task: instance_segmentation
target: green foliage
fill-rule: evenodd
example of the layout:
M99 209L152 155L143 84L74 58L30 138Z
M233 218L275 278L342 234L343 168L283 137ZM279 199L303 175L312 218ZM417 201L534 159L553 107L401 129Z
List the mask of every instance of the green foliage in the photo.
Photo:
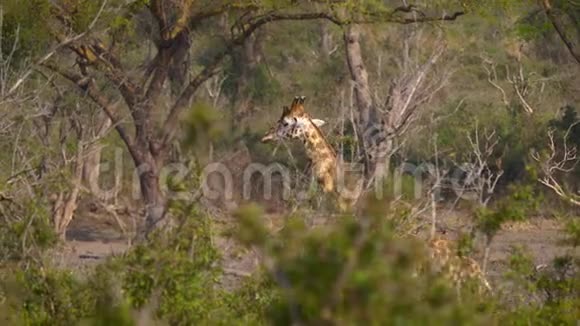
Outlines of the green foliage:
M234 293L224 293L218 286L218 279L221 274L218 262L219 256L211 240L211 227L209 219L184 202L173 202L172 211L176 215L178 227L170 231L155 233L146 244L138 245L124 256L113 258L99 266L82 281L70 271L65 271L33 262L28 269L11 276L15 270L10 269L2 270L1 293L8 298L0 311L27 324L55 325L69 325L81 322L96 325L134 325L133 311L150 312L152 318L165 321L172 325L209 324L219 323L224 324L255 322L259 308L251 306L250 300L258 300L247 292L260 286L250 283L240 291L245 294L242 298ZM247 317L236 315L233 311L249 313ZM266 297L259 300L271 300Z
M273 284L280 290L280 300L275 302L267 316L268 322L276 324L290 324L299 321L304 324L338 323L353 324L369 323L386 324L398 323L402 324L441 323L478 323L493 319L485 313L486 309L476 297L463 292L463 303L459 303L455 292L439 275L427 272L416 275L417 267L427 262L425 254L418 242L409 239L396 237L393 231L395 214L379 202L371 204L366 212L370 215L357 220L345 215L337 224L321 230L307 231L299 216L293 217L279 235L274 237L265 237L265 231L257 222L260 218L259 211L254 208L244 208L238 216L242 228L237 231L244 243L258 246L273 264L267 264Z
M520 293L519 301L515 308L502 312L503 318L507 323L517 325L575 325L580 315L580 277L580 261L578 257L566 256L557 257L552 261L551 265L538 267L534 266L533 261L522 248L513 248L513 252L510 258L510 270L507 275L509 279L513 281L512 285L520 291L515 292L511 287L511 298L514 299L514 293Z
M275 99L279 98L282 93L281 87L277 80L271 77L268 72L266 65L258 65L253 72L250 73L251 82L249 86L249 93L251 97L260 103L271 104Z
M489 242L501 228L502 224L509 221L520 221L525 220L528 215L538 209L542 197L538 195L535 187L531 184L514 185L509 185L508 194L496 201L490 208L486 207L481 207L476 210L476 228L486 236Z
M182 214L179 218L179 228L169 234L156 234L147 245L141 245L137 247L122 261L127 272L123 276L123 289L129 301L134 308L141 309L152 300L158 301L157 315L173 324L190 324L199 322L207 318L211 319L218 308L217 304L218 292L215 288L215 283L219 274L219 270L215 264L218 257L217 252L211 243L210 225L208 219L195 211L192 207L184 206L173 208Z
M71 325L86 315L92 304L91 292L86 291L82 283L77 280L70 271L66 271L50 268L45 268L40 264L21 271L12 270L13 276L3 279L2 286L7 296L7 300L4 304L19 321L20 323L30 325Z
M189 112L188 116L185 123L187 133L185 141L186 146L196 147L201 148L209 142L220 140L219 139L224 135L225 129L219 114L216 109L206 103L200 102L194 105Z
M48 24L47 17L49 17L50 1L44 0L3 0L0 6L0 12L2 24L0 28L1 55L5 58L9 56L16 49L12 58L16 64L31 56L37 54L41 50L45 50L50 41L50 37L49 30L46 28Z
M579 247L580 247L580 219L576 218L572 218L567 221L565 228L566 234L567 232L567 237L564 242L565 243L574 247L574 248Z
M260 271L258 275L245 280L239 288L233 291L224 294L224 303L234 316L240 317L235 321L241 325L254 324L266 324L264 316L267 316L272 307L280 305L280 290L269 276L266 271Z
M57 238L50 220L50 212L46 209L47 203L42 200L37 200L33 199L14 202L0 202L1 207L0 216L4 222L0 224L0 258L4 261L17 261L41 254L46 250L52 247L57 242Z
M387 184L387 199L380 203L372 203L360 217L343 216L332 226L310 230L301 215L290 216L283 230L274 235L266 228L262 211L257 206L245 207L236 214L241 226L232 232L244 245L256 247L264 253L265 268L232 291L221 288L220 256L213 244L211 217L200 213L187 202L173 201L170 208L177 226L158 233L120 257L113 258L82 277L52 266L31 252L44 252L56 243L43 194L55 189L64 190L71 171L57 171L41 179L48 186L34 190L39 199L34 201L16 200L21 207L2 201L0 235L2 294L6 299L0 310L14 324L60 324L133 325L135 313L149 312L155 321L172 324L289 324L299 319L305 324L574 324L578 305L577 258L566 255L538 273L530 258L514 255L511 264L528 302L497 305L503 296L478 297L468 287L459 289L461 301L452 285L429 268L420 268L429 263L419 240L399 237L417 226L410 220L409 207L392 204L394 184ZM575 86L557 73L559 67L531 56L521 64L539 73L529 81L546 83L541 92L542 102L533 116L525 116L515 100L506 107L489 93L494 91L481 68L482 56L513 66L502 44L515 36L533 43L554 32L542 16L528 17L538 3L531 1L498 0L494 1L459 1L469 13L446 30L454 39L460 77L448 81L455 97L435 96L434 115L443 118L426 137L436 133L442 166L467 161L472 153L466 137L478 130L495 130L500 141L492 157L506 171L504 180L517 185L506 188L508 194L477 211L477 227L491 240L504 222L523 219L539 206L538 185L526 183L525 174L535 180L534 168L527 169L530 148L543 148L546 126L557 129L559 137L579 120L573 107L565 108L562 118L546 123L553 103L560 103L565 92L553 89ZM225 68L224 94L232 99L240 82L247 87L240 93L264 107L265 115L279 116L279 106L295 95L309 95L308 111L331 122L348 102L350 88L340 28L328 27L337 51L326 57L319 52L319 22L269 24L262 43L264 61L249 71L235 61ZM104 2L87 0L46 1L34 0L3 0L2 55L8 54L18 39L17 58L24 61L50 47L50 31L60 30L50 18L50 3L59 3L70 17L72 26L66 35L85 32ZM149 1L109 0L91 36L100 38L128 70L150 64L148 47L158 40L157 24L146 12ZM381 26L377 34L365 33L363 48L374 96L379 99L389 80L379 80L372 62L385 59L381 76L393 76L402 37ZM187 145L201 151L210 142L231 144L223 124L222 112L201 101L194 105L185 120ZM212 17L199 26L192 26L192 74L224 49L222 23ZM251 7L257 14L279 8L305 9L300 2L267 0L263 1L204 1L194 4L205 10L227 3L232 9L227 16L230 22L239 18L240 9ZM354 16L372 14L376 18L388 16L393 8L381 0L333 3L336 12ZM283 149L273 158L270 147L258 144L260 130L254 124L263 114L253 116L249 132L243 131L253 157L289 162L290 158ZM32 159L26 165L36 166L45 155L60 155L60 148L73 153L78 145L70 139L55 148L34 145L32 136L19 142ZM62 124L62 135L68 132L67 118L80 114L67 95L61 104L32 89L36 98L59 107L59 117L50 117L52 125ZM25 127L23 134L38 127L37 120L50 118L36 110L39 102L32 103L33 110L16 113L12 122ZM421 133L416 133L418 146L409 146L413 162L430 160L433 155ZM91 73L106 98L116 99L118 90L91 68ZM405 174L401 182L402 198L411 202L414 196L414 178ZM355 158L356 140L352 129L340 141L347 149L347 157ZM569 243L578 247L580 234L577 218L567 225ZM195 172L191 184L170 179L170 188L177 192L200 186ZM440 12L456 1L427 2L428 11ZM473 247L472 238L464 237L458 247L463 256ZM579 14L564 1L552 1L572 18ZM580 145L580 131L572 127L569 141ZM2 143L3 152L16 151L13 139ZM59 79L41 85L65 89ZM4 170L15 164L10 158L1 161ZM459 98L465 98L465 105L453 113ZM71 58L58 54L58 59L71 64ZM303 156L295 156L297 166L306 161ZM499 79L505 79L504 69L498 69Z
M259 64L251 69L246 68L247 63L242 61L237 63L235 60L228 65L227 70L229 76L224 83L224 92L230 96L247 96L252 100L259 104L265 104L270 105L282 95L282 89L279 81L270 74L268 67L264 64Z
M577 111L574 107L570 105L566 105L560 109L561 114L559 118L555 119L551 119L548 123L549 126L557 131L560 138L567 137L566 141L570 141L576 146L580 146L580 119Z
M65 1L63 9L67 11L72 19L71 24L72 29L78 33L80 33L87 30L89 26L97 16L101 7L102 3L97 1L83 0L77 0L73 1Z
M496 106L485 106L473 108L467 105L455 110L455 106L450 106L441 112L441 116L447 116L434 128L437 135L438 148L441 152L440 157L442 164L452 165L458 163L471 162L473 154L472 146L468 140L468 135L474 139L478 134L482 143L486 134L494 132L498 142L489 158L492 168L501 168L504 172L501 183L515 182L525 180L526 176L526 167L530 160L530 152L535 148L544 147L547 128L547 122L542 115L530 116L526 115L514 108L510 111ZM422 157L431 157L430 153L421 152L413 154ZM426 149L423 145L423 151L432 149Z
M478 295L469 284L456 290L436 269L429 268L430 262L420 241L396 235L407 213L384 201L370 201L360 217L343 216L332 225L323 228L308 229L300 215L289 217L285 226L278 234L271 234L264 225L262 211L257 205L244 206L236 214L239 225L232 233L245 245L259 248L263 255L264 269L242 283L239 288L227 291L219 288L219 256L212 244L210 220L186 202L177 201L172 204L172 214L177 217L174 229L155 233L147 243L139 245L123 256L111 259L95 269L82 281L71 273L40 264L33 264L18 273L11 269L2 269L1 290L6 299L0 307L3 319L19 324L47 324L135 325L135 314L149 313L150 320L172 325L209 324L291 324L299 321L303 324L339 323L418 324L570 324L578 313L578 259L572 256L563 256L544 269L535 269L531 259L519 249L510 258L511 271L508 275L522 297L511 305L498 304L506 300L501 292L492 297ZM529 198L525 190L513 190L512 203ZM514 292L505 298L514 298Z
M548 21L544 21L543 23L539 23L534 21L528 21L524 20L518 24L515 28L515 32L516 36L524 40L528 41L537 39L542 36L552 31L552 27Z
M111 273L111 266L115 263L110 262L97 266L89 275L87 279L83 284L84 290L92 294L92 300L90 308L86 315L82 320L82 325L100 325L104 326L109 325L129 326L135 324L134 318L128 302L121 294L119 290L120 281L115 273Z

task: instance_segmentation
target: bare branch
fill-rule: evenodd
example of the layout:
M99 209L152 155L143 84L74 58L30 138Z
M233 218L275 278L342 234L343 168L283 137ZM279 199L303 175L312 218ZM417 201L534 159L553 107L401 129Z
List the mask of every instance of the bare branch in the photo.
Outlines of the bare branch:
M488 82L494 87L499 90L502 96L502 100L505 106L509 108L509 103L507 95L504 89L498 84L497 79L496 65L493 61L484 58L484 63L483 61L482 65L488 76ZM488 64L489 68L485 65Z
M456 180L453 180L454 188L461 199L467 196L477 199L479 205L486 207L493 195L500 179L505 174L499 165L494 170L491 165L492 158L499 141L495 130L484 130L482 134L478 125L476 123L474 134L468 134L467 138L471 148L471 158L469 163L463 164L462 168L466 174L460 185Z
M239 35L235 36L225 45L225 49L216 55L204 69L188 84L172 107L163 125L163 134L159 145L161 149L165 148L173 138L175 133L180 113L189 106L199 86L219 72L219 67L221 63L225 58L235 47L243 44L244 40L253 34L257 29L266 24L274 21L291 20L302 20L327 19L339 24L343 23L336 19L331 15L327 13L285 13L272 12L249 18L240 24L243 28Z
M482 56L482 67L487 73L489 83L500 92L503 104L508 108L510 107L510 97L515 97L515 100L521 104L525 112L529 114L533 114L535 110L533 105L531 103L530 98L537 89L537 83L541 81L541 79L535 79L531 77L536 74L534 72L526 73L522 64L519 60L517 72L512 72L507 64L505 67L506 73L506 80L511 86L513 93L508 94L505 88L501 86L497 76L496 65L491 59Z
M528 90L528 86L529 86L527 78L524 74L522 65L520 62L519 67L519 73L517 74L510 75L509 67L506 66L506 75L507 80L511 83L516 94L520 102L523 106L525 111L531 115L534 111L534 110L531 106L526 99L526 95Z
M56 65L50 63L46 63L42 65L76 85L80 91L86 91L90 98L101 107L111 121L117 132L123 141L124 141L132 155L136 155L134 150L133 141L121 123L116 114L115 109L109 102L100 92L97 88L94 82L90 79L82 76L62 69Z
M558 178L558 174L563 173L568 173L574 170L580 159L577 155L577 148L568 146L567 141L572 128L580 122L576 122L570 126L564 136L562 143L562 152L558 158L559 152L556 145L554 130L550 130L548 133L549 146L548 144L549 152L546 156L536 152L532 153L532 157L539 165L543 175L538 178L538 181L553 191L557 196L574 205L580 206L580 196L574 194L565 189L562 183Z

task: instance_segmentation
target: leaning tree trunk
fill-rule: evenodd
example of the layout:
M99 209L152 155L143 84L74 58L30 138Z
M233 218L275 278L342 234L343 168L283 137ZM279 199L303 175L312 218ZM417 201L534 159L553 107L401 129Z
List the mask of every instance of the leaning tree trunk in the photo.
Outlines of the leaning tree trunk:
M580 47L578 47L578 42L574 42L574 38L573 35L569 35L568 28L566 28L563 17L557 13L554 9L550 0L539 0L540 3L546 15L559 36L568 50L568 51L576 61L580 64Z
M233 102L234 108L234 120L238 123L249 115L253 109L254 104L253 99L250 93L250 79L255 75L255 71L263 59L262 50L262 38L264 35L263 31L257 31L256 33L245 40L239 54L235 59L240 70Z
M405 45L402 60L404 69L396 76L392 78L385 105L386 114L380 114L372 98L367 72L361 51L360 41L361 33L357 26L350 26L345 30L344 35L347 61L354 88L355 100L358 112L357 129L360 143L363 149L367 177L376 180L382 180L388 171L390 158L393 154L395 147L395 136L399 138L415 120L420 108L426 103L430 101L437 92L442 89L449 77L449 72L438 74L434 73L434 67L445 51L446 46L442 39L424 63L410 60L408 39L404 41ZM410 37L416 37L413 32ZM380 186L380 182L374 184Z
M189 36L182 33L176 41L174 53L168 69L168 76L171 88L172 95L176 97L179 95L187 83L187 75L190 70L192 60L188 56L191 43Z
M361 33L359 26L351 25L345 29L344 36L346 55L349 70L354 87L355 100L358 113L357 118L357 126L359 142L362 146L366 174L368 178L377 177L377 174L384 173L387 166L383 157L378 157L376 150L377 142L377 132L382 132L382 125L375 108L373 101L369 84L368 75L362 55L361 47L360 43Z
M137 167L137 172L140 186L140 190L145 208L145 220L137 234L138 240L143 240L153 230L157 227L159 222L164 219L167 207L165 197L161 190L160 183L160 170L158 162L163 161L155 157L149 150L142 148L133 156L134 162Z
M54 199L52 213L52 218L55 231L61 240L65 240L67 228L74 216L76 210L81 188L82 177L84 164L84 152L82 144L79 143L77 151L76 160L71 182L71 188L68 193L62 190Z
M323 57L328 58L331 54L333 52L332 43L332 35L329 27L329 23L324 21L320 23L320 50L323 56Z
M107 199L102 197L102 195L98 186L100 177L101 167L100 169L101 159L101 155L103 147L99 140L105 136L111 126L111 120L107 117L105 113L101 112L98 118L98 129L94 137L95 141L87 146L82 176L83 182L96 195L100 199Z

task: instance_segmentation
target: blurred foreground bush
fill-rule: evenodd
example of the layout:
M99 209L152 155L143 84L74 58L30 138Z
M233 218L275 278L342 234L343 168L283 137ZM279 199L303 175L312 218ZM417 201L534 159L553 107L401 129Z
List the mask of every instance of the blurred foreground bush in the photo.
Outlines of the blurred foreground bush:
M145 320L172 325L213 324L312 324L462 324L573 325L580 315L578 258L569 253L555 261L553 265L537 269L522 252L516 251L511 259L510 288L506 291L499 285L493 295L480 296L467 284L465 288L457 289L434 271L419 267L429 264L422 240L397 234L397 223L404 222L406 213L384 203L370 203L363 215L358 217L343 216L329 226L309 229L298 215L288 217L286 226L275 235L267 230L259 206L246 206L239 210L237 216L239 223L231 232L245 246L252 247L262 253L263 269L240 283L236 290L226 290L220 283L221 273L219 252L213 243L211 219L197 211L195 205L179 202L171 205L177 223L173 229L157 233L145 244L137 246L123 256L111 258L82 277L74 272L58 269L45 260L29 261L24 264L2 265L0 319L6 324L57 325L135 325ZM575 235L576 225L570 225L571 237ZM517 292L521 300L513 300Z

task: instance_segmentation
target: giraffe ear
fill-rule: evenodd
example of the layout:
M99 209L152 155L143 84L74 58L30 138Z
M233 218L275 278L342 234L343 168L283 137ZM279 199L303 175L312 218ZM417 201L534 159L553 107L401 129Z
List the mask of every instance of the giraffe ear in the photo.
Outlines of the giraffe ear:
M311 119L312 123L318 127L320 127L324 125L325 123L326 125L326 121L319 119Z
M288 106L283 106L283 110L282 115L284 116L288 114L290 110Z

